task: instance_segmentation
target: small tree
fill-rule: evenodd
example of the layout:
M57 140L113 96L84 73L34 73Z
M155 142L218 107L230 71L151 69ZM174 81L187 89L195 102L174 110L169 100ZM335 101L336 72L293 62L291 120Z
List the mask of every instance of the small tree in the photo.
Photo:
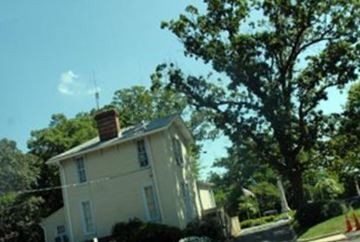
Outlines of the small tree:
M247 218L248 219L249 219L255 216L260 213L259 206L259 205L255 197L249 196L242 196L239 200L238 206L239 212L239 213L246 214Z

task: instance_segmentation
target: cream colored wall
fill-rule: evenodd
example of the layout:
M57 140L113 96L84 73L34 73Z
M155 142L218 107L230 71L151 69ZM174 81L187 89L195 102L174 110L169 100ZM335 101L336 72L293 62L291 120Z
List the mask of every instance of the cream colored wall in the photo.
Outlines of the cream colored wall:
M203 210L211 209L212 208L216 208L215 203L212 191L210 188L204 187L199 187L200 200L201 200Z
M136 141L121 144L115 147L100 151L91 153L86 155L84 162L88 181L94 181L94 182L74 187L69 187L67 190L68 199L67 203L72 225L72 232L74 237L74 241L82 241L96 236L100 237L109 235L114 224L121 221L127 221L132 218L136 217L142 220L147 220L142 190L143 185L153 184L152 174L150 168L141 168L138 162ZM84 236L81 209L81 201L90 200L97 234ZM64 162L64 176L67 184L78 183L78 177L75 162L72 160Z
M177 126L173 125L166 134L166 144L168 148L169 152L170 162L171 166L168 168L172 170L172 181L174 185L175 189L173 188L175 192L175 207L179 221L179 227L183 228L190 222L197 217L199 213L198 206L196 203L196 199L197 195L195 186L196 180L192 173L190 163L188 152L189 147L184 137L182 137ZM185 182L190 184L191 190L191 197L193 205L193 218L186 218L186 206L184 202L183 196L181 192L181 182ZM178 165L175 159L174 152L172 144L172 136L180 140L183 155L185 164L181 166Z
M57 226L61 226L61 225L65 226L66 233L68 230L65 222L65 218L64 209L63 207L52 214L41 222L41 226L42 226L44 230L45 238L46 242L53 242L55 238L57 235Z
M136 141L131 141L109 148L87 154L84 161L88 181L94 182L83 184L63 190L66 206L66 211L70 216L69 220L72 224L72 231L74 241L82 241L96 236L102 237L110 234L113 226L116 222L125 221L135 217L146 221L146 213L142 190L143 185L153 184L157 192L163 223L183 228L199 213L199 201L194 207L194 216L190 219L185 219L185 206L179 185L184 180L192 184L192 197L195 202L197 197L195 181L191 175L189 161L183 166L177 165L173 154L171 137L175 136L181 140L185 160L187 160L187 152L184 138L180 136L177 128L173 127L168 131L163 131L150 135L145 138L149 157L152 167L140 168L137 155ZM90 200L97 234L84 236L81 209L81 201ZM78 183L78 176L74 159L62 162L64 170L63 183L69 184Z

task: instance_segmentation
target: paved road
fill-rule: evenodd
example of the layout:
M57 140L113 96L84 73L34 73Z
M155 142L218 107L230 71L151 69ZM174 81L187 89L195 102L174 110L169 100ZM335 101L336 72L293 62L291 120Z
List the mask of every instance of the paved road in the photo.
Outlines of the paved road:
M291 242L296 241L296 235L294 231L290 225L282 225L277 227L245 235L239 237L234 241L237 242Z

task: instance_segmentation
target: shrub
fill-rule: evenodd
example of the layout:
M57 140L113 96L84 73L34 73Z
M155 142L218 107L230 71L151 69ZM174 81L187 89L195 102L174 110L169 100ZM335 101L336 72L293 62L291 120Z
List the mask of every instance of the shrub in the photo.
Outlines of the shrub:
M347 210L345 203L337 201L331 201L327 202L323 205L321 210L321 214L325 220L326 219L331 218L345 213Z
M213 240L218 241L224 241L224 236L221 224L215 219L213 218L207 218L209 219L201 220L196 220L188 224L184 231L183 231L185 236L190 236L207 237Z
M122 222L116 224L113 228L112 234L116 239L117 242L177 242L182 238L182 233L180 229L173 227L161 224L151 223L144 223L138 219L134 219L126 223Z
M322 203L320 202L311 202L313 203L308 203L301 206L300 207L297 211L295 217L301 227L309 227L314 225L322 221L321 217L322 217L321 213Z
M262 217L261 218L245 220L241 222L240 221L241 228L246 228L256 226L262 225L270 222L275 221L278 216L272 215L268 216Z
M326 220L332 217L337 216L342 214L346 211L346 207L345 204L337 201L320 201L316 202L308 203L300 207L297 212L295 217L298 222L300 226L304 228L309 227Z

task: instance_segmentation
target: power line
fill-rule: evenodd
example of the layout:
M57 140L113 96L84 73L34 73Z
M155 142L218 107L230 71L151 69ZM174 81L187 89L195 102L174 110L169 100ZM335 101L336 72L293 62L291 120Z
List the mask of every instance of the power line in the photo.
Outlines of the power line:
M133 174L139 172L150 169L150 166L149 168L136 170L134 171L127 172L105 177L103 177L85 182L81 183L75 183L62 185L50 187L48 187L33 189L22 190L12 191L10 191L17 194L17 195L21 194L32 193L48 191L61 189L66 188L73 188L80 187L92 184L95 184L119 178Z

